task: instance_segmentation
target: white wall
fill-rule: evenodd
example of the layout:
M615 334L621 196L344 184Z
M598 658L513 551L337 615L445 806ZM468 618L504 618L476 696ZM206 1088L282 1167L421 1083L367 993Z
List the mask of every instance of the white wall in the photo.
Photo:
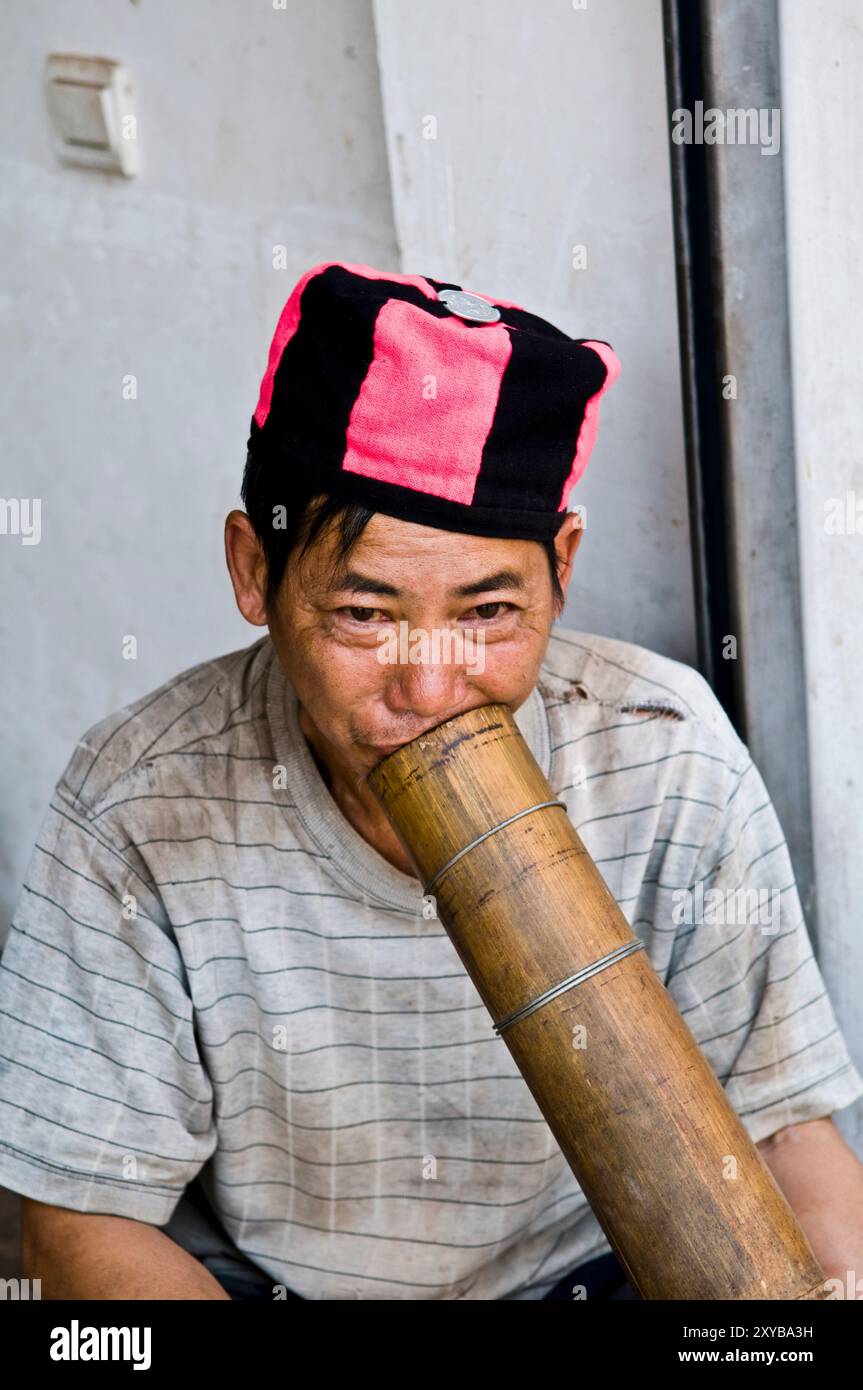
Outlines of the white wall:
M8 921L52 786L85 727L183 669L260 637L236 611L224 560L222 530L225 513L238 503L248 430L273 328L288 292L306 266L334 256L386 265L397 262L370 8L366 0L340 0L337 7L295 2L287 12L228 0L121 0L5 0L0 85L0 257L4 266L0 387L4 424L1 496L42 498L43 532L39 546L0 535L2 669L0 715L6 767L0 825L0 919ZM138 85L142 174L136 181L61 165L54 158L42 87L43 58L53 50L108 56L126 61ZM138 376L138 400L124 401L120 383L127 372ZM138 637L137 661L121 658L123 635ZM288 269L273 270L273 245L288 246Z
M0 497L41 497L44 533L37 547L0 535L1 724L8 790L0 812L0 935L11 911L52 786L84 728L183 669L257 638L235 611L222 550L223 515L237 503L248 428L276 317L291 286L309 264L336 257L457 279L523 303L577 336L610 339L624 367L604 402L599 441L578 494L589 520L563 622L641 642L688 661L695 655L680 407L659 0L605 0L579 12L559 0L379 3L376 34L369 0L288 0L288 10L231 0L75 0L6 0L0 86L0 251L4 266L0 387L5 429ZM109 56L128 64L138 88L142 171L133 182L56 163L42 89L43 58L52 50ZM421 117L438 114L439 141L421 141ZM589 270L571 269L572 243L587 245ZM138 400L124 401L120 384L127 373L138 377ZM137 661L120 655L125 634L138 637ZM288 246L288 269L273 270L272 249Z
M863 702L863 649L860 613L863 596L863 410L859 375L863 358L863 203L859 183L863 164L863 133L857 114L863 75L863 14L858 0L781 0L782 112L789 246L793 376L816 883L821 967L840 1022L858 1067L863 1059ZM859 531L836 534L826 528L835 498L845 507L847 493L860 505ZM863 1105L836 1116L850 1141L863 1150Z

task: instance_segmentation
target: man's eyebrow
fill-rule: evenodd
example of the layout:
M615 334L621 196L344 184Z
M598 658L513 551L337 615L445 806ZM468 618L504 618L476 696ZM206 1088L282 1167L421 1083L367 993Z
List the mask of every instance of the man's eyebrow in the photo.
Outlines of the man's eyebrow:
M490 590L507 589L525 591L527 587L524 577L517 571L510 569L502 569L473 582L453 587L448 591L452 597L462 597L473 596ZM374 594L399 598L403 596L403 591L396 586L363 574L353 569L334 577L331 591L338 593L345 592Z
M511 589L524 592L528 588L525 579L519 572L509 569L503 569L485 577L480 580L454 588L449 592L454 596L469 596L492 590L503 589Z

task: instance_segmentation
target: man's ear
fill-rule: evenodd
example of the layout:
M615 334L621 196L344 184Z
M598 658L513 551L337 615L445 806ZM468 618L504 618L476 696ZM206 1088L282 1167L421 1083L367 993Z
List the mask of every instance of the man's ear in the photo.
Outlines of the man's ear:
M569 512L555 537L555 547L560 583L565 595L571 576L573 562L584 533L584 522L580 512Z
M267 572L266 558L248 515L239 509L234 509L227 515L224 534L226 560L240 613L251 625L264 626L268 623L265 601L265 592Z

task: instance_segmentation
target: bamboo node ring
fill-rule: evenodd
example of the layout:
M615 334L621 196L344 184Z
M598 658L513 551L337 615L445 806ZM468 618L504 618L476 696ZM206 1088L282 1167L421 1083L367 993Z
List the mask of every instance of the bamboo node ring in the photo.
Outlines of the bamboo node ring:
M589 978L644 947L644 942L635 939L568 977L558 984L551 987L534 1000L514 1011L498 1023L494 1024L494 1029L499 1035L504 1030L540 1008L546 1003L573 988Z
M558 800L551 800L537 803L520 811L500 822L471 841L448 860L432 877L424 889L424 895L428 895L439 878L453 865L477 845L513 822L541 808L557 806L568 810L565 802Z

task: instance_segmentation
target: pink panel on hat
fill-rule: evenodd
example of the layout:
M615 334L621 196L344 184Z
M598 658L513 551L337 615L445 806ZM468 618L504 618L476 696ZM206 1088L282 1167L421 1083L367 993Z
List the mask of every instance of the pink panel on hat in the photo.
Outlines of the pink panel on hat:
M578 436L572 469L562 489L560 509L565 509L569 492L585 471L597 437L599 420L599 404L601 397L616 380L620 373L621 364L613 349L606 343L584 339L582 346L592 350L601 358L607 369L606 377L601 387L588 401Z
M374 358L351 412L343 469L460 503L471 504L483 450L494 417L502 376L512 351L509 333L502 324L472 326L455 316L438 318L405 301L391 300L380 309L375 327ZM424 392L429 376L436 378L436 398L425 399Z
M332 261L318 264L307 270L293 288L280 316L270 347L267 367L261 385L258 402L254 416L259 427L265 423L270 410L275 373L286 345L296 332L300 318L300 299L309 281L333 265L337 265L350 272L374 280L387 280L416 287L430 299L436 299L436 292L424 277L392 273L361 264Z

